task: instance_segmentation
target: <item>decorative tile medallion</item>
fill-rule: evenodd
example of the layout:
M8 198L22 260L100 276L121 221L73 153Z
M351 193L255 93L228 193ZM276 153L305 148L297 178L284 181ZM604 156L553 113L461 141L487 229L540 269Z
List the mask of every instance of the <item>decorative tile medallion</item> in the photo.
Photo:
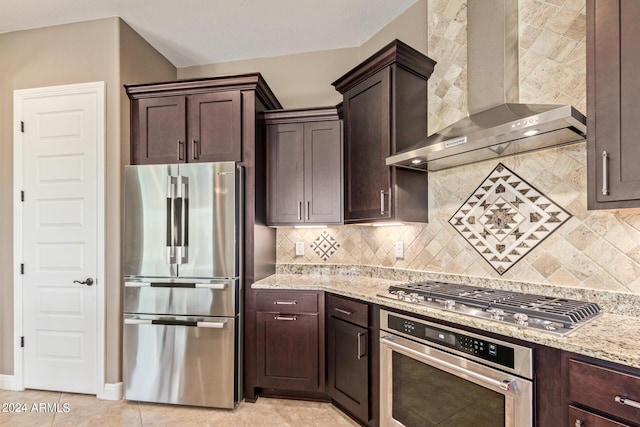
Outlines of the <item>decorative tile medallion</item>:
M505 166L500 162L484 181L450 219L449 223L461 234L500 275L504 273L572 216Z
M321 235L310 245L313 250L317 254L321 257L323 261L327 261L337 250L341 246L327 231L323 231Z

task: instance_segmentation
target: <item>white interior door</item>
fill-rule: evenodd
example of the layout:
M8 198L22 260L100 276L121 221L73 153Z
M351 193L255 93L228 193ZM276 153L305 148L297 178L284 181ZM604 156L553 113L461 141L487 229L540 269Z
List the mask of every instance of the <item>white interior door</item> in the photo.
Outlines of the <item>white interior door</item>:
M24 126L22 137L22 166L24 198L22 205L22 258L24 265L22 300L24 347L23 385L27 388L97 394L98 378L97 326L98 322L98 287L105 285L96 280L99 274L99 204L98 171L104 170L97 161L104 161L98 150L103 124L99 115L102 111L96 93L63 93L29 98L22 100L22 119ZM93 281L92 285L77 283L88 279Z

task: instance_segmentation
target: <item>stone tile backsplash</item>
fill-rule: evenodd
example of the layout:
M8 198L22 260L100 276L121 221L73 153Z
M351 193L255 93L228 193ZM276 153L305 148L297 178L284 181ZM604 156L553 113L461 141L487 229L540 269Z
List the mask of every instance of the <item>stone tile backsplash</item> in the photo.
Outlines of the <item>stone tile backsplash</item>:
M573 145L458 167L429 174L429 223L387 227L378 227L351 225L318 229L279 228L277 232L277 262L283 264L297 263L346 264L392 267L489 278L500 278L524 282L640 293L640 214L632 211L607 212L586 210L586 141ZM573 216L501 276L448 222L451 217L500 162ZM569 103L586 114L585 15L585 0L520 0L520 102L553 103ZM429 56L439 62L429 82L429 127L430 133L466 115L466 0L429 0ZM310 247L324 233L336 241L335 251L317 253ZM294 244L297 240L305 242L305 255L296 258ZM396 260L394 243L402 241L404 246L404 257Z

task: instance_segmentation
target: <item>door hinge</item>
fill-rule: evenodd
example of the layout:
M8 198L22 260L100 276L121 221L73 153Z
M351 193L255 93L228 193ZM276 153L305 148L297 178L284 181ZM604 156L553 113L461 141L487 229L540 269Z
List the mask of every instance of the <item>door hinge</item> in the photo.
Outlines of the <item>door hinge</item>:
M21 121L20 124L20 128L22 133L24 133L25 129L24 131L24 121Z
M23 191L21 191L21 202L24 202L25 200L25 192Z
M24 336L22 336L20 340L20 344L21 348L24 348L25 345L24 340Z
M23 275L25 270L23 262L20 266L20 274L22 274Z

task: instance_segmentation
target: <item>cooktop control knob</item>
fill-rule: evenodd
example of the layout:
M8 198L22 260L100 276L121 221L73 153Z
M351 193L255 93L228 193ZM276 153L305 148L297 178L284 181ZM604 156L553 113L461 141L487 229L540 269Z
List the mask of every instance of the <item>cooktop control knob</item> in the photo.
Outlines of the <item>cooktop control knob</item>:
M405 295L406 295L404 291L397 291L396 295L397 295L398 300L405 300Z
M446 300L445 299L444 304L445 309L450 310L455 310L455 308L456 302L453 300Z
M414 303L418 303L420 301L420 297L419 297L418 293L410 293L409 296L410 302Z
M504 310L500 309L488 309L490 310L486 310L491 314L491 319L496 320L503 320L504 316Z
M516 313L515 315L514 313L514 318L517 325L522 326L528 326L528 317L526 314L522 313Z

